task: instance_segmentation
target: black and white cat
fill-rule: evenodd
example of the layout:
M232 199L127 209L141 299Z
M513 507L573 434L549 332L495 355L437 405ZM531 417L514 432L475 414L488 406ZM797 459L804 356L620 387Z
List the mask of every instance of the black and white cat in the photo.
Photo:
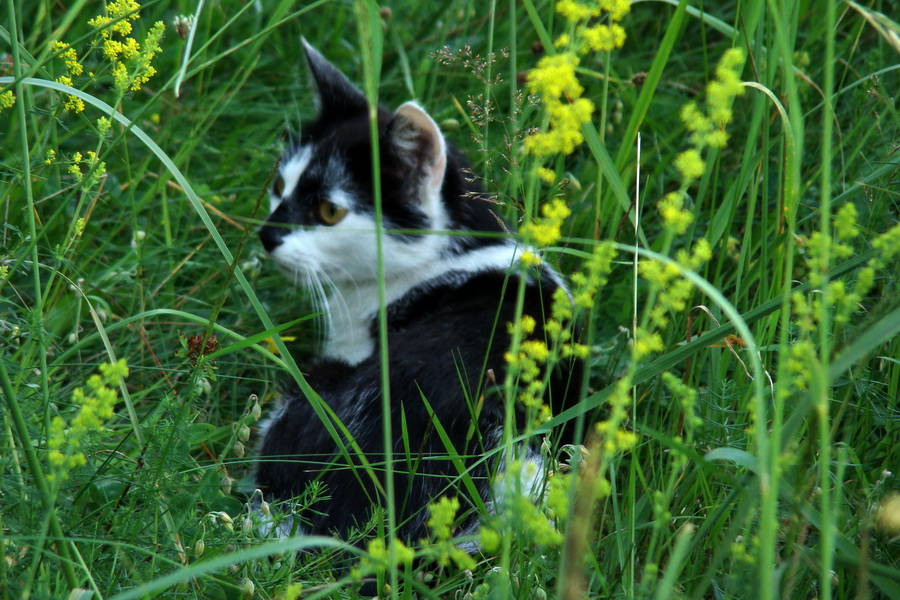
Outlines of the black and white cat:
M502 386L510 337L506 325L515 320L519 277L527 277L522 312L536 318L535 338L543 337L543 315L561 281L550 268L532 269L527 276L518 264L519 251L472 176L463 157L446 142L434 120L416 103L407 101L394 112L378 108L378 137L383 223L384 292L386 296L391 417L397 514L401 537L414 540L426 537L427 504L443 495L457 496L466 510L476 505L462 481L428 408L458 455L482 499L490 505L494 491L489 480L499 461L482 459L503 441L504 413ZM271 214L259 233L265 249L287 275L308 288L327 322L327 336L319 357L306 371L307 381L347 429L383 483L382 375L378 336L379 293L370 133L367 98L339 71L304 40L308 64L316 92L319 118L303 127L300 141L281 158L277 179L271 191ZM350 464L303 394L295 388L264 423L255 478L267 501L298 498L312 481L322 481L327 497L302 515L304 533L343 533L366 522L372 506L385 501L351 449ZM555 374L549 395L555 412L579 395L578 363ZM477 523L473 509L462 525Z

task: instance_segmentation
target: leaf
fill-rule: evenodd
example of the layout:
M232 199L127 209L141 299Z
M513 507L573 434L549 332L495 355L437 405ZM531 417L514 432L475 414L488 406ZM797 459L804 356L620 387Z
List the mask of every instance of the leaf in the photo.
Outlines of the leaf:
M318 316L319 313L314 313L264 331L238 341L228 346L210 354L205 357L206 360L217 358L254 345L267 339L273 337L282 331L311 318Z
M207 423L193 423L185 427L185 437L188 444L195 445L205 441L210 438L217 428L211 424Z
M707 453L704 458L709 461L715 461L722 460L732 462L740 466L747 468L757 474L758 466L758 458L755 456L745 451L733 448L723 448L714 449Z

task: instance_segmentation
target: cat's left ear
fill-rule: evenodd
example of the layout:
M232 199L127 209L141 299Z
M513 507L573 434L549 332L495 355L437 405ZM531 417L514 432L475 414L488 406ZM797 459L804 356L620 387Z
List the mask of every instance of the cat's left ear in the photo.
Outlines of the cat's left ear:
M368 109L368 103L364 94L352 84L348 78L330 62L304 38L300 38L304 47L312 83L315 93L315 99L320 118L327 120L339 120L367 114Z
M388 138L398 158L409 166L412 172L420 174L428 192L439 193L443 183L447 160L447 152L445 140L436 123L417 103L410 101L401 105L393 115L388 131Z

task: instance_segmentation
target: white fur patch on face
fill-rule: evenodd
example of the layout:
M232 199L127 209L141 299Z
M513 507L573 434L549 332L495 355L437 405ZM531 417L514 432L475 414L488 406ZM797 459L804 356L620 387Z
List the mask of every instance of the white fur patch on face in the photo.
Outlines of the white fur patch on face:
M270 211L274 211L283 199L293 193L301 176L308 166L313 154L311 146L308 145L301 148L284 161L279 168L279 172L284 184L281 197L277 197L272 194L270 196Z

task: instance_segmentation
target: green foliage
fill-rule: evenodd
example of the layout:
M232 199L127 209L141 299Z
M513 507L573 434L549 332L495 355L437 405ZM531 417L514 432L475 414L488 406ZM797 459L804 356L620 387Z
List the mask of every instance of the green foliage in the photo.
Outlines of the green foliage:
M898 28L892 2L646 2L547 0L503 3L399 1L378 11L372 2L226 2L197 4L183 1L95 3L5 0L0 28L0 188L0 393L0 599L60 597L356 598L362 577L375 579L380 594L424 598L863 598L900 597L900 422L897 142L900 137ZM304 384L293 357L310 356L318 338L301 291L287 288L254 239L268 204L264 189L282 145L278 135L314 111L299 44L301 34L388 107L416 97L469 157L523 243L522 264L551 263L570 279L572 295L554 298L545 339L535 339L535 314L506 325L513 334L506 401L529 411L528 430L505 441L503 487L474 531L456 530L469 508L443 497L429 507L432 540L399 540L380 510L350 543L304 535L278 541L273 529L303 526L287 518L293 508L315 508L331 491L315 485L288 507L262 503L250 480L255 430L286 372ZM589 389L579 407L550 419L546 382L553 364L579 356L590 364ZM585 430L581 445L558 448L552 424ZM546 473L518 454L526 438L542 449ZM361 478L384 469L383 456L362 460Z

